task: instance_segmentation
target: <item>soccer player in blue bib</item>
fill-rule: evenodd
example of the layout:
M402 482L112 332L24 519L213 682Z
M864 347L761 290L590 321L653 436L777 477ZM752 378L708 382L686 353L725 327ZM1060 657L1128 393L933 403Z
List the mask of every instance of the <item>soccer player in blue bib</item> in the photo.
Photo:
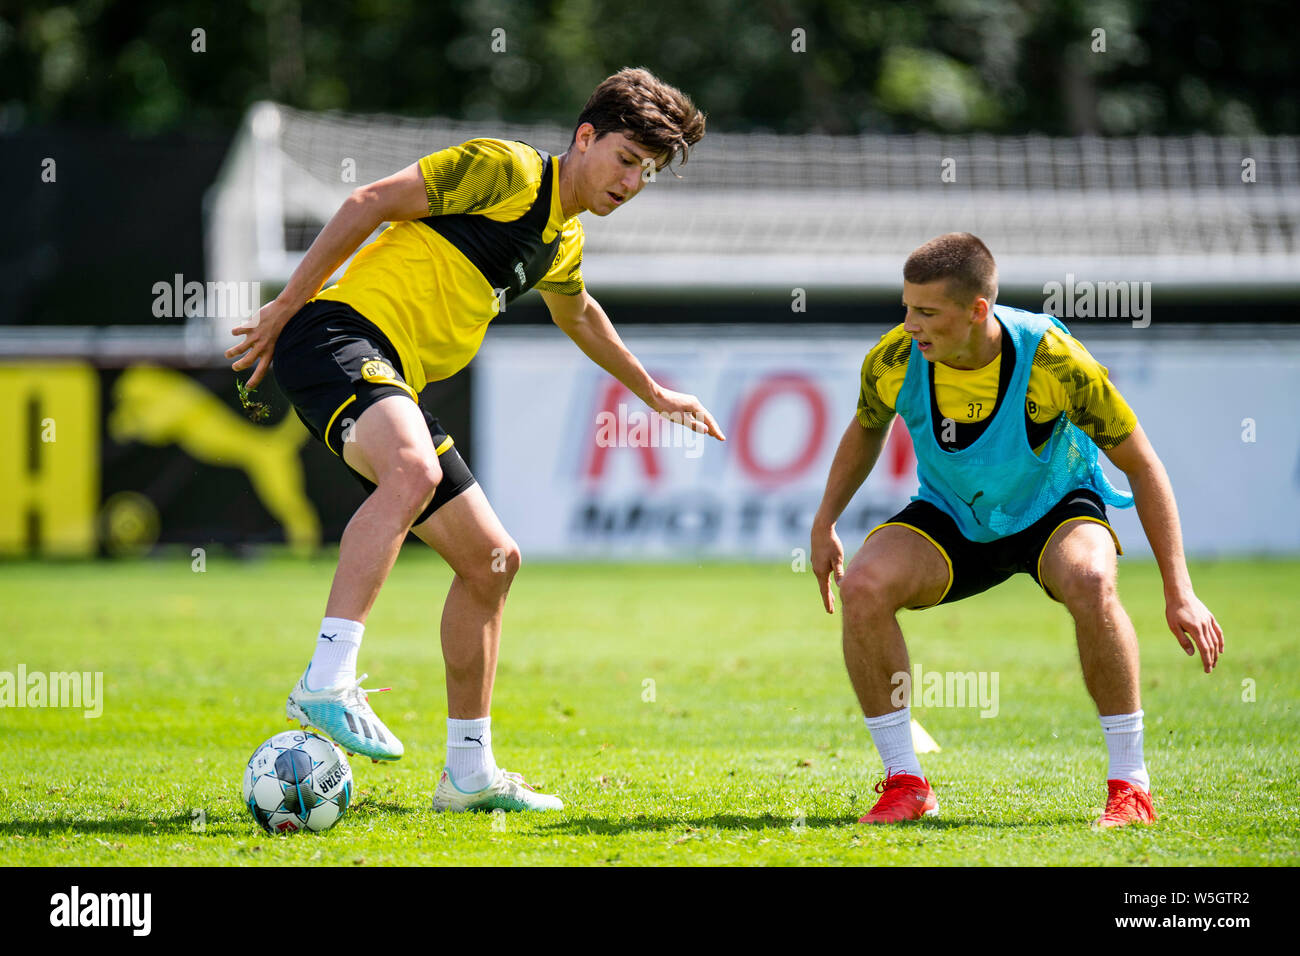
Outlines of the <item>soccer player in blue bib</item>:
M953 232L928 241L912 253L903 267L905 322L886 333L863 361L857 416L841 438L812 531L812 561L826 611L833 614L832 575L840 586L845 663L885 770L877 803L860 822L886 824L937 813L937 802L914 751L909 707L893 702L899 675L911 675L910 661L896 613L960 600L995 586L1019 571L1028 574L1073 616L1085 684L1097 707L1109 755L1108 800L1097 826L1112 827L1155 820L1145 762L1136 634L1116 592L1118 540L1107 521L1106 507L1136 507L1164 582L1167 623L1189 656L1199 651L1205 673L1211 672L1225 645L1219 623L1194 593L1185 563L1177 510L1167 474L1125 400L1108 380L1106 371L1055 318L995 304L998 274L992 254L976 236ZM910 505L872 531L846 570L834 523L873 468L897 412L915 447L920 488ZM1126 474L1133 495L1112 488L1098 464L1099 449Z

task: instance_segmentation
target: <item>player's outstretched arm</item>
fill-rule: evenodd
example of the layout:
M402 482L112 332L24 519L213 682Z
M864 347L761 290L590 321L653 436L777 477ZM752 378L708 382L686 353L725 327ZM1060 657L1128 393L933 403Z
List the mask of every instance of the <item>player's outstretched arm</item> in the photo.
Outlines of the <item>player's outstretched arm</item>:
M822 502L814 519L811 532L811 562L826 612L834 613L834 598L829 585L833 573L837 584L843 576L843 547L835 529L835 523L873 468L888 435L892 422L880 428L864 428L855 417L844 433L832 462Z
M1185 561L1180 525L1173 493L1167 473L1139 424L1130 436L1106 453L1109 458L1129 479L1138 515L1157 561L1164 585L1167 624L1189 657L1199 651L1205 674L1211 672L1224 648L1223 633L1214 616L1195 595Z
M710 413L695 396L663 388L646 371L639 361L626 347L597 301L584 290L575 295L541 292L555 324L570 337L589 358L623 384L654 411L674 422L725 441L725 437Z
M276 339L284 325L321 287L335 271L381 223L409 220L429 215L428 197L419 164L415 163L386 178L355 189L314 241L279 295L260 309L256 320L234 329L231 334L247 336L241 342L226 351L226 358L238 358L231 367L237 372L257 364L246 385L251 389L259 384L269 369Z

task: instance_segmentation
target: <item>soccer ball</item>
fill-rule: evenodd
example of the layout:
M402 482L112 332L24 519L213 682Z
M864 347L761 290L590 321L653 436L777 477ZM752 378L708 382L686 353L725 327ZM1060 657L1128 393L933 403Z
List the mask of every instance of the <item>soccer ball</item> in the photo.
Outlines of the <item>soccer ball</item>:
M334 825L345 813L352 794L352 771L344 753L329 740L317 734L305 731L287 731L275 735L258 747L248 762L243 779L243 797L249 810L262 828L272 834L303 830L322 831Z

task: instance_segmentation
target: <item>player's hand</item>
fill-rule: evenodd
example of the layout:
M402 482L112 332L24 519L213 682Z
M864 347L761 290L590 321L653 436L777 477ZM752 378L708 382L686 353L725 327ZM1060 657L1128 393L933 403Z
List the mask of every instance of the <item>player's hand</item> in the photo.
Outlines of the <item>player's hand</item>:
M1224 635L1212 612L1193 594L1189 592L1185 594L1166 598L1166 619L1170 629L1188 655L1192 656L1199 650L1205 674L1211 672L1224 648Z
M830 581L832 574L838 586L844 574L844 554L842 544L833 526L823 529L813 528L811 543L811 557L812 567L821 595L824 607L828 614L834 614L834 596L831 590Z
M674 422L683 425L698 433L706 433L722 441L726 440L721 430L712 416L704 407L696 396L664 389L659 394L653 407L654 411Z
M273 300L260 309L258 315L247 324L234 328L232 334L245 336L244 340L226 351L224 355L228 358L240 357L231 365L234 371L241 371L256 363L256 367L245 385L249 390L256 388L270 368L275 342L285 323L298 311L277 301Z

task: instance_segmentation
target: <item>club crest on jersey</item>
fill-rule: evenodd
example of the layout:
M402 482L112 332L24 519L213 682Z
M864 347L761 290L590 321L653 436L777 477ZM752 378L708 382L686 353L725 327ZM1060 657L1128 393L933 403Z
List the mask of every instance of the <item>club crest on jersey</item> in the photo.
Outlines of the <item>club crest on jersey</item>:
M364 380L370 382L391 382L397 378L394 368L386 362L380 359L372 359L365 362L362 367L361 374Z

